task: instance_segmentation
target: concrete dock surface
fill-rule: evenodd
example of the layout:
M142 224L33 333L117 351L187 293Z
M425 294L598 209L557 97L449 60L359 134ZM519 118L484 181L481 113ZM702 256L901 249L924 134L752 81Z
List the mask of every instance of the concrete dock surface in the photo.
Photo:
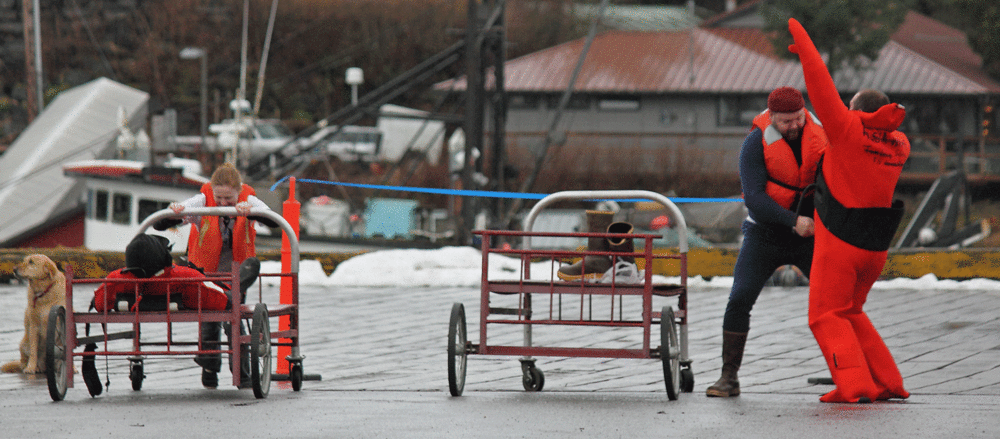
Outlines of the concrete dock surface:
M448 391L446 347L449 317L453 302L465 305L470 340L479 341L479 290L475 288L336 288L305 286L301 289L301 346L307 378L301 391L295 393L287 382L273 382L268 399L257 400L251 391L234 388L228 369L221 372L219 389L204 389L200 382L200 370L189 357L148 358L142 391L132 391L124 358L97 359L101 380L111 383L101 396L90 397L78 373L63 402L52 402L43 375L0 374L0 421L6 437L337 437L349 438L512 437L786 437L1000 437L1000 290L873 289L865 309L894 355L912 396L907 400L866 404L823 404L817 398L834 387L808 381L830 375L806 323L807 287L766 287L755 307L740 379L743 394L735 398L707 398L703 392L720 376L721 322L729 291L725 288L692 288L689 294L689 353L695 378L694 391L669 402L664 387L660 360L537 357L537 365L546 375L542 392L524 392L518 357L469 355L465 393L453 398ZM633 329L535 326L535 345L610 347L641 345L642 333ZM17 360L25 299L24 285L0 285L0 361ZM576 297L561 300L564 313L611 312L609 303L583 303ZM490 325L490 344L520 342L520 326ZM638 313L637 304L625 300L614 305L619 312ZM174 327L174 337L194 336L195 327ZM162 328L144 324L142 336L154 338ZM85 309L89 296L78 293L73 305ZM661 298L653 307L677 303L675 298ZM548 309L548 300L535 300L535 310ZM265 301L277 300L277 291L264 291ZM660 345L657 328L650 339L653 347Z

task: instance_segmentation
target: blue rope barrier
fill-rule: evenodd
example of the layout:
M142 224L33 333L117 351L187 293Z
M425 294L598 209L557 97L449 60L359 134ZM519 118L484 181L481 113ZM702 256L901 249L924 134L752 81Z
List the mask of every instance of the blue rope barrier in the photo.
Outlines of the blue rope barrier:
M435 194L444 195L467 196L490 198L500 198L517 199L540 200L549 194L494 191L467 190L397 186L352 183L298 178L296 182L372 189ZM693 198L675 197L669 199L675 203L702 203L725 202L743 202L742 198ZM274 191L279 185L288 180L288 175L272 185L269 190ZM637 199L625 199L613 201L634 201Z

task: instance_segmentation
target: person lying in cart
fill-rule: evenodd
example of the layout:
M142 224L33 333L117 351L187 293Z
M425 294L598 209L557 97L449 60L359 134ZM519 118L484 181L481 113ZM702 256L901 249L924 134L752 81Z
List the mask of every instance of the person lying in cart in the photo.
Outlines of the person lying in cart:
M206 311L229 309L230 300L222 286L212 282L141 282L137 284L129 282L112 282L100 285L95 291L94 307L98 311L141 311L166 310L168 306L168 291L170 296L169 300L178 304L180 308L192 310L200 309ZM126 246L125 259L125 267L109 273L105 279L192 279L205 278L204 274L196 269L174 264L168 239L159 235L139 234ZM124 303L125 307L119 307L118 303Z
M95 290L94 307L97 311L113 310L126 311L117 306L123 302L128 311L165 310L169 306L167 297L169 292L169 301L178 303L180 309L210 311L229 310L232 302L227 284L208 281L199 282L185 281L181 282L152 282L135 284L130 282L114 282L102 284ZM139 234L129 243L125 251L126 267L109 273L105 279L205 279L205 274L194 268L175 264L170 253L171 248L167 238L157 235ZM240 267L239 287L242 295L257 278L259 265L246 264ZM249 384L249 356L241 358L241 388ZM221 361L215 372L221 369ZM216 346L203 346L207 349ZM203 385L205 380L203 372Z

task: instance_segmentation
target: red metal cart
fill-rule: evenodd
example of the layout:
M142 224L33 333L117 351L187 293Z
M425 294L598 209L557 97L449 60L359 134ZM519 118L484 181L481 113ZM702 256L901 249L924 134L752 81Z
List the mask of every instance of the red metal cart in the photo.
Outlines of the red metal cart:
M73 305L74 287L85 284L99 284L107 282L129 282L135 284L136 280L75 279L71 266L66 269L66 306L53 307L48 319L46 346L46 373L50 396L56 401L63 400L68 388L73 387L73 370L74 358L92 361L97 356L127 358L129 362L129 376L133 390L140 390L144 379L144 358L158 356L176 356L193 357L199 354L231 354L231 368L234 386L240 386L240 361L245 350L249 350L251 387L256 398L267 398L272 378L272 346L290 346L291 354L286 359L289 365L287 377L275 375L276 379L287 378L295 391L300 391L304 375L302 363L304 358L299 350L298 287L299 245L292 227L276 212L252 209L248 215L266 217L278 223L289 242L290 269L284 273L259 275L280 277L291 285L291 303L266 304L262 301L263 291L259 286L255 294L248 290L246 304L241 304L239 288L232 288L230 311L216 311L193 309L179 309L175 306L165 305L163 310L149 311L132 311L128 308L111 311L75 311ZM200 341L195 327L193 341L175 335L175 326L200 324L207 322L227 322L233 328L228 342L216 346ZM235 207L189 208L180 216L167 209L151 214L140 227L140 234L161 219L181 216L236 215ZM239 285L237 269L231 274L206 273L207 277L189 280L171 279L162 282L219 282L234 286ZM143 338L142 327L149 324L166 324L165 339ZM288 320L287 329L272 331L270 320L279 317ZM77 326L82 324L94 328L99 334L79 336ZM92 397L101 392L99 379L96 383L84 379ZM249 335L242 335L238 329L242 320L249 321ZM125 331L109 332L109 325L131 328ZM116 346L116 340L132 340L127 346ZM89 344L93 347L80 351L76 349ZM167 302L172 301L168 291Z
M462 303L453 304L450 318L447 350L449 389L452 396L460 396L464 390L468 355L521 355L522 383L526 391L541 391L544 384L544 374L535 364L534 356L658 359L662 361L667 395L670 400L676 400L680 392L692 392L694 384L687 344L687 247L686 224L680 210L666 197L649 191L570 191L551 194L538 202L525 219L524 231L476 231L482 238L482 268L479 343L468 341L464 307ZM678 232L679 242L677 254L653 254L653 241L661 236L653 234L559 233L531 232L538 213L551 204L570 200L650 200L659 202L666 207ZM590 283L583 281L561 281L550 273L533 280L529 269L533 262L550 261L554 268L564 260L582 257L586 255L631 256L645 264L642 281L627 283L613 279L608 283ZM532 346L532 327L542 325L585 326L601 328L635 328L642 331L641 347ZM644 242L643 249L634 253L545 250L531 248L531 237L601 237L630 238ZM515 280L489 279L489 254L519 255L521 271ZM500 325L523 325L523 346L489 343L488 328ZM675 260L679 267L679 284L654 283L652 269L655 260ZM489 246L496 236L522 238L522 249L494 249ZM641 315L627 316L622 310L624 297L641 302ZM609 303L610 315L594 315L583 310L595 301ZM660 346L651 347L651 330L657 326L660 330ZM654 299L669 301L659 310L654 310ZM502 295L511 306L501 306L494 302ZM541 309L533 307L533 299L548 303ZM574 304L572 312L563 313L565 304ZM669 304L676 297L676 308Z

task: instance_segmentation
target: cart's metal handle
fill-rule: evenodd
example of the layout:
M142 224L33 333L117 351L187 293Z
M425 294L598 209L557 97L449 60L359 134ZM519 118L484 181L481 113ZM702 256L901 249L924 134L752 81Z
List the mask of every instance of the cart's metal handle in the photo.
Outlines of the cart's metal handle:
M562 191L551 194L538 201L525 218L524 232L531 232L537 215L547 206L560 201L588 199L599 200L617 200L628 199L657 201L665 206L670 213L671 219L675 221L679 239L679 253L687 253L688 247L686 222L681 212L671 200L664 195L650 191L636 190L609 190L605 191ZM524 236L524 248L531 248L531 236Z
M204 207L200 208L186 208L182 213L175 213L169 208L155 212L145 219L139 226L139 233L143 233L155 223L165 218L181 218L189 216L240 216L235 207ZM288 238L291 258L290 273L297 274L299 270L299 241L291 225L280 215L269 209L251 208L247 216L260 216L268 218L278 224Z

